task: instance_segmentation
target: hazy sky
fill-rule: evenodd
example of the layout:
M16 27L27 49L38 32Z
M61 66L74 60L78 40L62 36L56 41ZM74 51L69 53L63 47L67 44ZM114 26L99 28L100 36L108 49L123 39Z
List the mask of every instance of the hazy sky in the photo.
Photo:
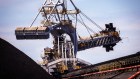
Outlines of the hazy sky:
M77 57L85 60L88 61L93 64L120 57L132 54L137 52L140 51L140 41L139 43L140 37L140 0L73 0L79 9L83 11L86 14L93 20L99 24L100 26L104 28L104 24L108 23L113 22L115 27L121 31L121 36L123 40L117 44L114 48L114 51L110 52L106 52L104 48L100 47L92 48L91 49L80 52L78 52ZM31 23L37 14L39 9L42 5L45 0L0 0L0 37L6 40L22 51L34 60L36 61L40 61L41 60L40 55L43 51L44 48L48 46L51 47L52 45L52 38L47 40L16 40L14 33L15 28L19 26L30 26ZM81 35L87 36L89 35L83 26L78 26L78 33ZM93 25L92 25L87 21L86 23L92 27L94 31L99 30L99 29ZM41 19L39 18L33 26L37 26L41 24L39 24Z

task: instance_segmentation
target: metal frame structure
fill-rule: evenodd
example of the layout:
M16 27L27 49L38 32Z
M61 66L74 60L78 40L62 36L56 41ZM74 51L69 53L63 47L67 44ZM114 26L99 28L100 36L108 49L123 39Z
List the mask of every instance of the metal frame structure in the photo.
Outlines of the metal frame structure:
M44 56L42 57L43 61L42 67L43 66L45 66L47 69L49 65L50 64L55 62L55 66L51 67L56 73L52 73L54 74L58 74L58 72L62 74L66 72L63 71L68 71L83 67L84 66L88 65L87 63L80 61L79 62L77 58L76 60L76 55L78 51L80 51L91 48L101 46L102 46L107 49L105 50L108 51L113 50L113 48L121 39L119 35L119 33L113 25L112 23L104 25L106 26L106 29L101 28L101 27L87 16L79 9L76 6L72 0L46 0L44 4L41 8L39 12L33 21L30 27L18 27L15 31L16 38L19 40L26 39L49 39L49 35L51 34L52 35L54 39L53 44L54 45L53 48L45 48L44 51ZM87 39L80 37L80 35L78 35L77 34L77 22L81 23L87 30L90 35ZM81 15L82 15L94 25L98 27L101 31L98 33L96 33L84 23L82 18ZM42 25L38 27L33 27L33 25L40 13L44 19L41 23L42 23ZM67 3L68 1L73 7L73 9L69 9ZM71 39L72 40L67 40L64 34L68 34ZM75 20L75 24L72 19L73 17ZM56 62L59 60L61 60L61 62ZM73 59L69 61L68 60L68 59ZM78 17L79 14L80 20ZM78 39L78 36L79 36L79 41ZM90 33L92 32L93 34ZM63 70L62 68L63 66Z

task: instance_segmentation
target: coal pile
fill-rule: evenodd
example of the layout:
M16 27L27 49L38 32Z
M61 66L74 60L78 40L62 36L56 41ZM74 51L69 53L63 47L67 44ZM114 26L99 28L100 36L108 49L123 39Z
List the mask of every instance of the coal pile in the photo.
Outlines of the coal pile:
M41 67L34 61L29 57L26 55L21 51L9 43L4 40L0 38L0 79L55 79L50 75Z

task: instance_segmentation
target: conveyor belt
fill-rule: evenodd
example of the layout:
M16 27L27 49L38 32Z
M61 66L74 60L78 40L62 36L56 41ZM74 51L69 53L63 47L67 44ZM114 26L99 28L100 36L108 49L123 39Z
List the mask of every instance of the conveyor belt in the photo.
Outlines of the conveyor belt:
M105 45L103 46L107 45L105 46L110 45L114 45L120 41L121 39L118 37L114 37L116 36L108 35L110 36L105 36L97 38L86 40L78 41L78 51L79 51L91 48L100 46Z

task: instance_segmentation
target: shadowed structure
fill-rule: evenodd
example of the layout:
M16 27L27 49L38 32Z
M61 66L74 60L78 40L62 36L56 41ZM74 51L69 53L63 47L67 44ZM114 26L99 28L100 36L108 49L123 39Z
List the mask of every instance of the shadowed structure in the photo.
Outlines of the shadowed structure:
M29 57L22 52L20 50L16 48L12 45L4 40L0 38L0 79L3 79L1 78L6 79L55 79L50 75L42 68L35 62Z

